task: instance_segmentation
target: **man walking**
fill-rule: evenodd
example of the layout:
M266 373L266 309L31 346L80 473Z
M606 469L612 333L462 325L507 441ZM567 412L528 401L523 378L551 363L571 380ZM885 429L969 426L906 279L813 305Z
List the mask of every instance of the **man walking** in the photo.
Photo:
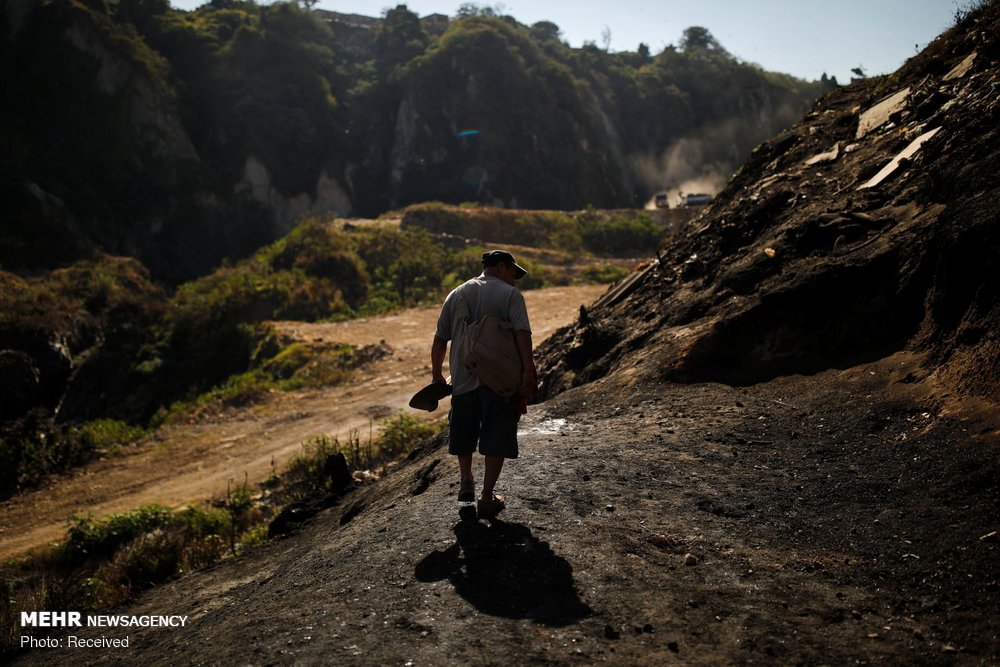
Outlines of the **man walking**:
M493 493L505 459L518 457L517 424L524 409L524 397L537 394L537 377L532 351L531 331L524 299L513 283L527 273L508 251L495 250L482 254L483 273L452 291L445 300L439 316L431 352L433 382L446 382L442 372L448 341L452 341L449 363L453 389L449 431L449 453L457 455L461 472L460 503L475 500L475 485L472 468L473 457L477 444L486 461L482 492L476 505L480 517L491 518L504 509L504 497ZM466 324L491 314L512 324L522 370L521 388L517 396L505 398L481 383L475 375L458 362L456 342L464 335ZM459 305L460 301L464 301L469 315Z

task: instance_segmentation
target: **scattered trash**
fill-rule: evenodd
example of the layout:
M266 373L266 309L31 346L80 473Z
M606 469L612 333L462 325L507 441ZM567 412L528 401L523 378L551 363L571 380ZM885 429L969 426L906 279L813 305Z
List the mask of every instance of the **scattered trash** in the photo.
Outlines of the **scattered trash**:
M963 77L971 68L977 55L976 51L972 53L945 75L942 80L947 81Z
M943 128L937 127L921 135L913 141L901 152L881 170L867 182L858 188L859 190L874 187L881 183L892 174L906 161L913 157L924 143L936 135Z
M911 89L908 87L884 99L861 114L855 138L860 139L870 132L886 123L892 114L905 108L907 99Z
M806 165L811 166L817 164L836 161L838 159L840 152L840 144L838 141L831 150L813 156L805 161Z

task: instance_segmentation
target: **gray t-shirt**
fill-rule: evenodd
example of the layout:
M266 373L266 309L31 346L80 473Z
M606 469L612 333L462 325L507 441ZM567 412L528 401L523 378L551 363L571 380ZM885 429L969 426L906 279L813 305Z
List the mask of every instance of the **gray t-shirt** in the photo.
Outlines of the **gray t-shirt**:
M481 274L452 291L445 300L438 318L436 336L447 341L453 341L460 338L465 333L465 323L458 313L458 293L462 291L469 310L469 323L473 322L484 316L491 314L511 323L515 331L522 330L531 332L524 296L516 289L497 277ZM453 343L450 347L449 360L454 396L475 390L480 384L478 379L458 362L456 347Z

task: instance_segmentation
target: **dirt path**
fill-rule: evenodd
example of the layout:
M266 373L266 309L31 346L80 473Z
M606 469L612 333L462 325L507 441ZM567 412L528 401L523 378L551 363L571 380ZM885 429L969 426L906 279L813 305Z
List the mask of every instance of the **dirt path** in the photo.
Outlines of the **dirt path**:
M321 340L362 345L385 341L392 349L391 355L357 371L347 384L329 389L274 394L267 400L250 408L203 415L198 423L168 426L137 446L135 453L102 459L40 489L0 504L0 561L63 537L69 515L92 513L99 517L154 502L174 508L223 495L229 479L242 482L245 473L251 484L264 480L272 471L272 462L280 469L307 439L324 433L344 440L356 429L366 439L374 417L404 409L411 394L429 381L429 347L437 315L437 308L411 309L392 316L326 324L278 323L280 329L302 340ZM580 304L589 304L604 292L607 287L588 285L525 292L536 344L577 316ZM447 402L433 416L446 415Z

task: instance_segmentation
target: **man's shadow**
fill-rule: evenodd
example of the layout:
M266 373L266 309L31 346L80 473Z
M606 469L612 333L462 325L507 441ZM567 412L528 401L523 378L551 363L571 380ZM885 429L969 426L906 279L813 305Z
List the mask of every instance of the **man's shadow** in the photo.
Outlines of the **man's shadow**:
M483 613L510 618L531 618L547 626L566 626L590 614L592 610L579 599L574 586L571 567L567 561L553 552L547 543L537 539L526 526L494 519L487 525L476 520L475 509L466 506L460 513L461 520L454 526L457 542L444 551L437 550L429 554L416 566L415 575L419 581L426 582L448 579L458 593Z

